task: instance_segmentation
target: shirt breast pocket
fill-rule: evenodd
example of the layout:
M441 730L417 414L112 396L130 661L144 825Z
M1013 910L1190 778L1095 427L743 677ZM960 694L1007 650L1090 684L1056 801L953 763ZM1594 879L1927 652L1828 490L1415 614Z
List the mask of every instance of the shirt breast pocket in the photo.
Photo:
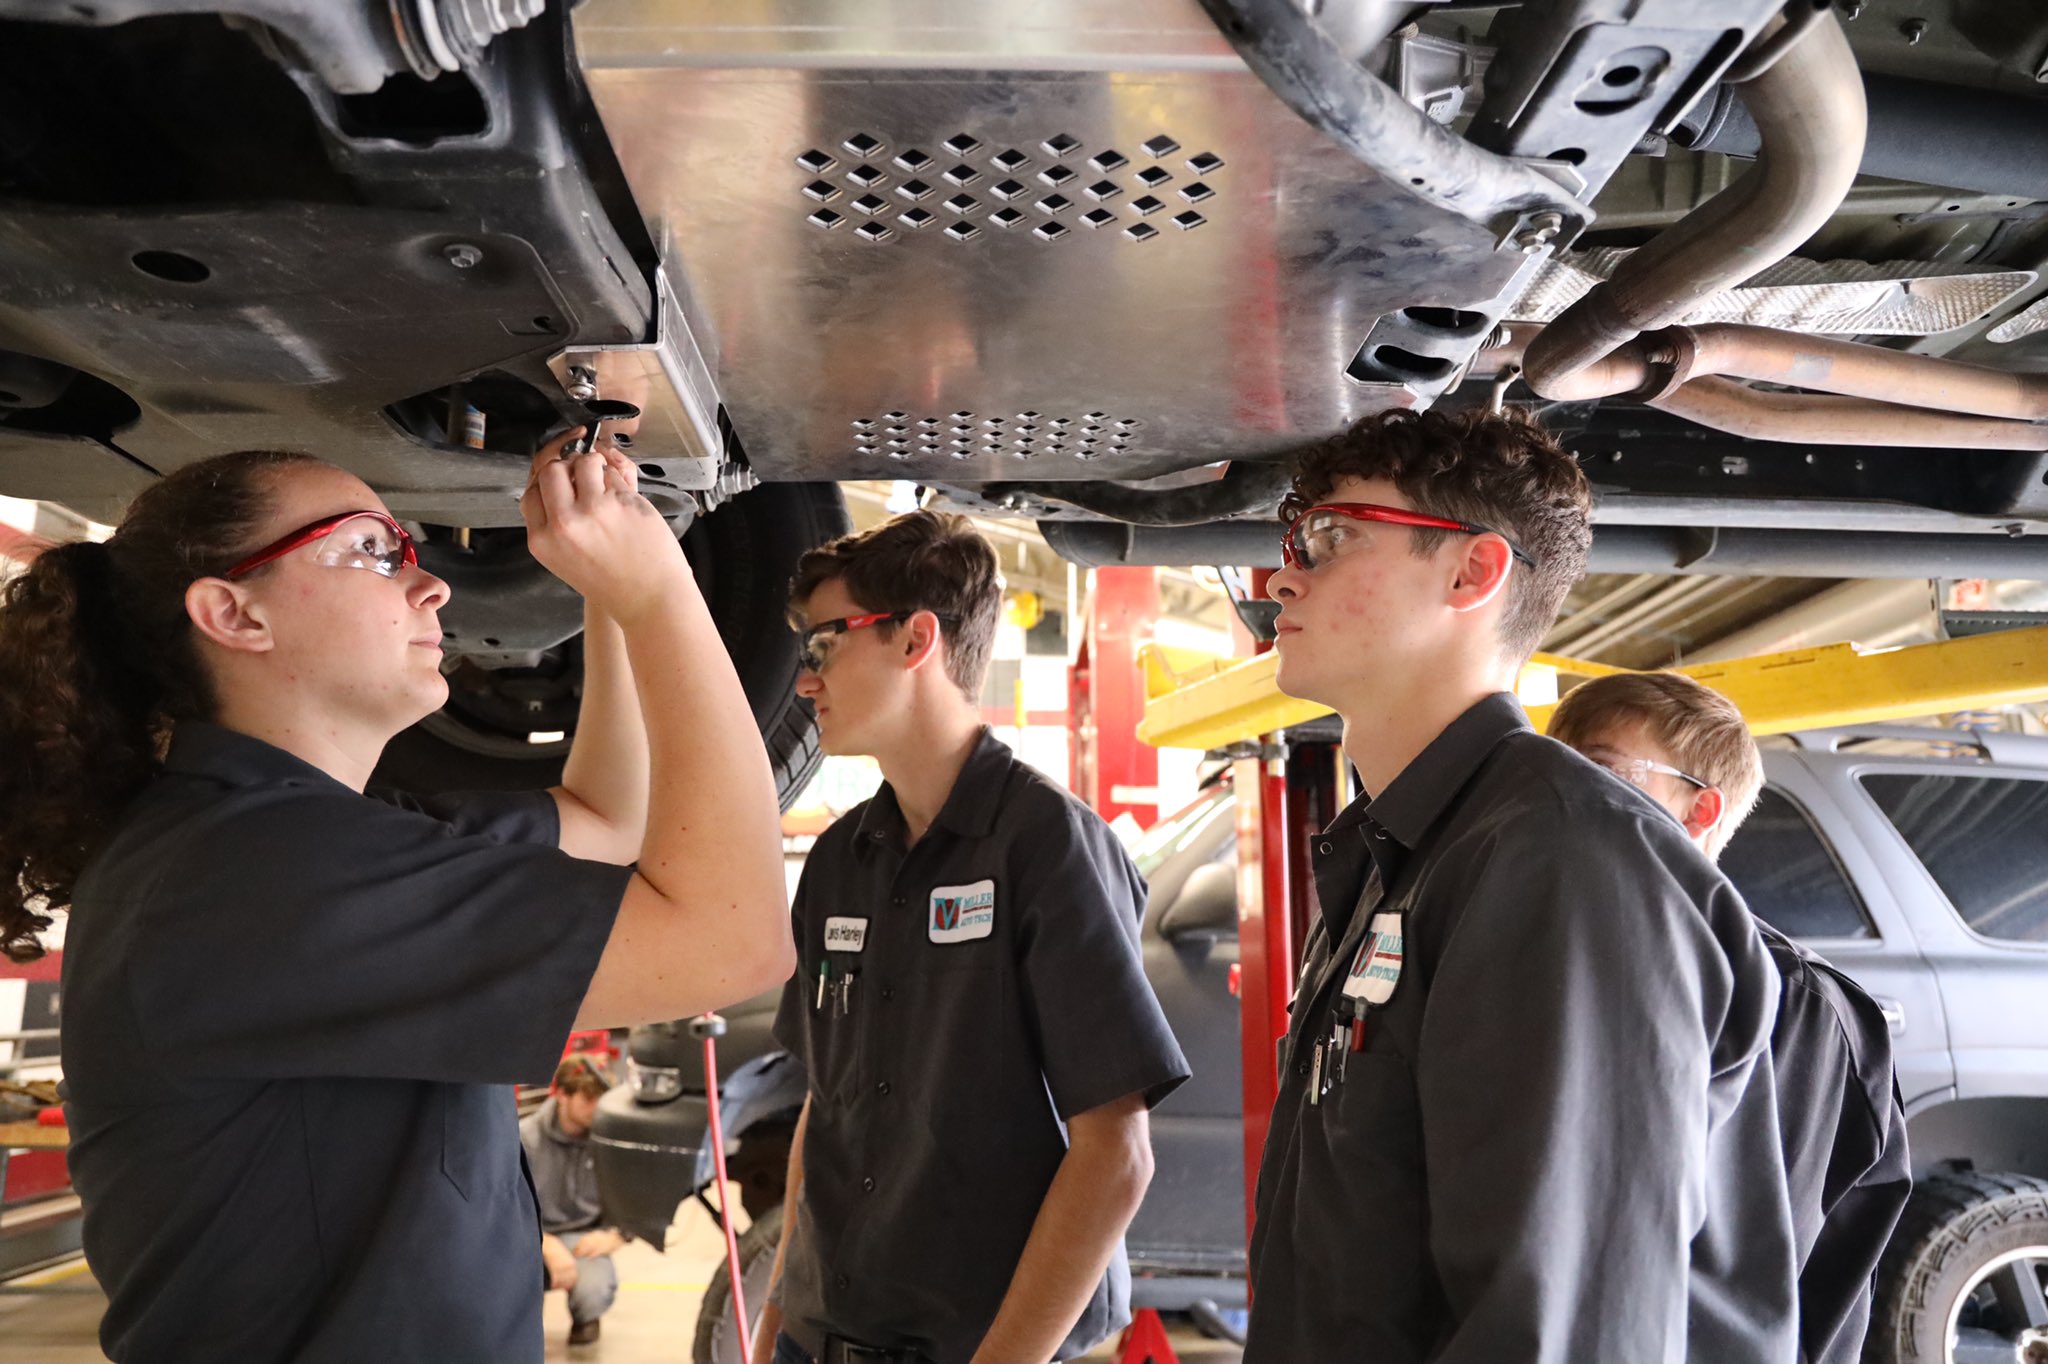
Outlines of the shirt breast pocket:
M519 1181L517 1112L513 1094L503 1086L443 1084L437 1086L441 1112L441 1166L443 1174L465 1200L475 1201L503 1193Z
M860 956L829 958L829 972L821 975L815 967L808 976L809 992L812 1083L820 1097L848 1103L860 1093L867 1019L878 1001L865 997L875 992L866 972L860 970Z
M1004 1119L1014 1112L1012 1088L1023 1074L1038 1072L1032 1035L1016 1014L1008 973L1002 966L997 943L968 943L922 952L904 980L905 1006L900 1017L891 1015L891 1026L906 1028L894 1061L915 1093L925 1096L925 1114L936 1127L949 1129L969 1147L981 1142L982 1157L1005 1140Z

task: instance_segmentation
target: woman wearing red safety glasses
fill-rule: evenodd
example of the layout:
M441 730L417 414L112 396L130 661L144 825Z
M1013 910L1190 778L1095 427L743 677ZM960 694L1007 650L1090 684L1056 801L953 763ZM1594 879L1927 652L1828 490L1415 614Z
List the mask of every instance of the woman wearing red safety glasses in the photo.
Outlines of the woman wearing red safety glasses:
M752 995L792 969L774 784L748 706L671 528L637 490L634 466L614 450L563 458L568 434L539 451L521 502L533 555L587 600L583 713L560 787L548 792L377 799L363 793L387 740L444 703L439 615L450 591L420 565L411 536L360 479L305 455L230 454L174 472L143 492L111 539L45 551L0 602L0 951L27 960L52 911L66 910L63 1051L73 1179L85 1203L84 1249L109 1298L100 1341L114 1361L540 1361L541 1243L507 1084L548 1077L569 1031L692 1015Z

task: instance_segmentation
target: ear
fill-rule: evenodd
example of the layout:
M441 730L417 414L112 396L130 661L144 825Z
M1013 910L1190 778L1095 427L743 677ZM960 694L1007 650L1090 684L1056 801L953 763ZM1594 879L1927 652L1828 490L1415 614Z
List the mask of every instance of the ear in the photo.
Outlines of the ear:
M1453 610L1464 612L1481 609L1501 594L1507 585L1513 566L1512 554L1504 540L1498 534L1457 535L1448 603Z
M215 577L197 579L186 590L184 602L187 616L201 635L216 645L234 652L263 653L271 651L276 645L263 610L244 585Z
M899 637L903 640L907 667L914 671L940 659L943 646L941 626L935 614L927 610L919 610L905 623Z
M1696 792L1692 807L1682 822L1689 837L1696 840L1700 839L1717 826L1726 812L1725 794L1718 787L1707 787Z

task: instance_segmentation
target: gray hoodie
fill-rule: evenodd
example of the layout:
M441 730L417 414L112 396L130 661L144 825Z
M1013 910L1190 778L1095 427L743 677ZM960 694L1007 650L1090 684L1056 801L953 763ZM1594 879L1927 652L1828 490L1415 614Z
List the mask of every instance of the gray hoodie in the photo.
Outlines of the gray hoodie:
M543 1231L552 1234L585 1230L600 1226L601 1206L593 1155L587 1136L577 1139L566 1134L560 1124L556 1101L552 1096L520 1123L520 1134L531 1170Z

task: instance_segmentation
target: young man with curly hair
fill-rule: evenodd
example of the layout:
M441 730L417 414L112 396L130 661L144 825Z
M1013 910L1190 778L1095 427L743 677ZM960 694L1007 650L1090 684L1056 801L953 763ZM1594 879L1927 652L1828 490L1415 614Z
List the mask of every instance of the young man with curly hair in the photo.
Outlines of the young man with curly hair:
M1566 748L1531 731L1513 692L1518 674L1587 564L1591 492L1574 459L1533 422L1515 415L1393 412L1369 418L1304 458L1284 506L1286 566L1273 576L1280 689L1337 710L1364 793L1311 843L1320 909L1294 1005L1258 1193L1247 1364L1369 1359L1375 1364L1637 1364L1793 1358L1792 1251L1767 1052L1778 979L1741 899L1659 808Z

